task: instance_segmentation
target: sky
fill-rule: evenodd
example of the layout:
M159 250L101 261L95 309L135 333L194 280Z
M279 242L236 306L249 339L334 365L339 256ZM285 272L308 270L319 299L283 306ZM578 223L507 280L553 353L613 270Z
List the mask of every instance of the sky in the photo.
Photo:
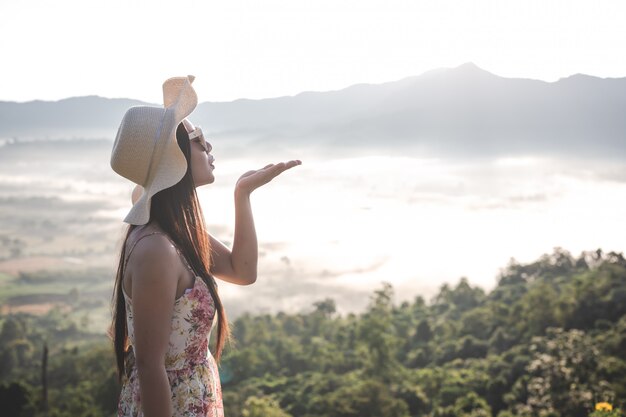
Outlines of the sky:
M91 95L132 98L155 103L161 101L161 83L169 77L191 74L197 77L194 83L200 101L230 101L242 98L256 99L292 95L305 91L328 91L341 89L357 83L382 83L420 74L434 68L450 68L469 62L500 76L538 79L551 82L578 73L607 77L626 77L626 24L626 2L620 0L586 1L527 0L523 1L489 0L401 0L231 0L227 1L197 0L164 1L150 0L55 0L0 0L0 49L3 57L0 69L0 101L58 100L69 97Z

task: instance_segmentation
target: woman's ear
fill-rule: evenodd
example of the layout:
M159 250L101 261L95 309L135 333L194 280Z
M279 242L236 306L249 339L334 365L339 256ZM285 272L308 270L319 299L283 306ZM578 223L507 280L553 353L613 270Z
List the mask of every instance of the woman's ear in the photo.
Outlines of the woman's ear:
M131 200L133 205L134 205L139 198L140 198L143 193L143 187L139 185L136 185L132 192Z

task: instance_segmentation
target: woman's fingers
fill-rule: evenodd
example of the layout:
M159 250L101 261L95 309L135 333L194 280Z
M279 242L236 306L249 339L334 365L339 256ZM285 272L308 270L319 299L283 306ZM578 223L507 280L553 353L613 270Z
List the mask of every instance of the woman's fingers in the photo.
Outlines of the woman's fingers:
M272 178L276 177L277 176L288 169L292 168L302 163L298 160L293 160L291 161L285 162L281 162L277 164L272 167Z
M290 160L292 161L284 162L280 162L276 164L270 164L266 165L263 169L265 170L267 169L271 169L273 176L274 177L288 169L289 169L301 164L301 160Z
M267 164L263 169L249 171L242 175L237 182L236 187L243 190L250 192L263 185L268 183L281 173L302 163L300 160L293 160L286 162L280 162L276 164Z
M293 160L286 162L282 162L281 171L282 172L288 169L290 169L296 166L301 164L301 161L299 160Z
M301 161L299 160L290 160L292 161L285 162L281 162L276 165L280 170L284 170L289 169L301 164Z

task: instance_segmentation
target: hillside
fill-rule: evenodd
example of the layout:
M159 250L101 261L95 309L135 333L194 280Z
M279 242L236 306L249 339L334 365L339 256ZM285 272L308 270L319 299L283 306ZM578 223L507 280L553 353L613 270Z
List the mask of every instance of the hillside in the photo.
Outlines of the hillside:
M575 257L558 248L527 265L512 261L502 270L497 287L488 294L462 278L456 286L443 285L436 297L428 301L419 296L412 302L394 303L394 288L387 282L370 296L370 305L364 314L339 316L333 299L323 299L299 314L245 315L233 323L236 344L228 347L220 367L226 413L229 417L272 416L317 417L500 416L589 416L596 401L607 401L623 407L626 395L626 262L622 254L590 251ZM34 409L39 387L39 359L44 340L50 348L50 403L57 416L114 414L117 389L112 356L106 340L75 345L81 337L80 328L64 320L62 311L43 317L20 314L3 317L0 335L0 373L3 384L0 389L0 404L3 410Z

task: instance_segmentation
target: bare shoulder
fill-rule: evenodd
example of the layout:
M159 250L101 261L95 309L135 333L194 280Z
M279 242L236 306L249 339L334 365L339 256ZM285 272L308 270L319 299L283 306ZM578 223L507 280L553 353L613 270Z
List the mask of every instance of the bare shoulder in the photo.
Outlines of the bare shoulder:
M162 234L158 233L139 237L136 241L132 254L135 266L147 267L156 264L161 266L172 263L178 256L176 249L168 238Z
M141 236L135 245L130 255L127 266L131 285L127 285L127 291L131 296L138 290L142 293L146 294L156 292L169 295L169 293L174 299L180 271L178 264L178 254L175 248L167 237L159 233L145 236Z

